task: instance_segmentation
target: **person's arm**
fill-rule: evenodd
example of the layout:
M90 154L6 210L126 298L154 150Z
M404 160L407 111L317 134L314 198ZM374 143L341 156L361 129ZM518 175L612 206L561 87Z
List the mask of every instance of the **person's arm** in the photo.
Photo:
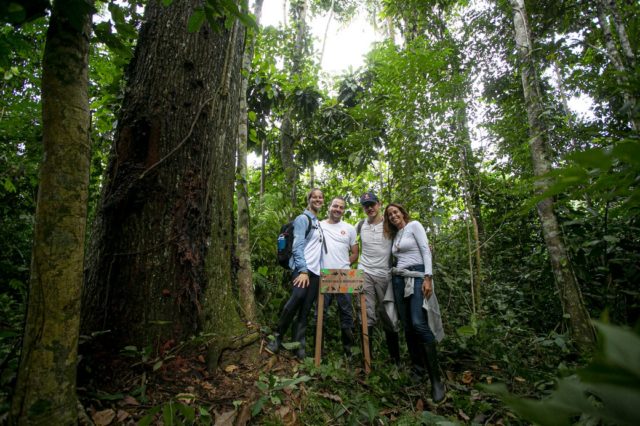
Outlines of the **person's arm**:
M294 265L293 269L300 272L308 272L307 267L306 260L304 256L304 252L306 245L306 231L309 226L310 219L304 214L300 214L294 221L294 239L292 249L292 256L294 261ZM312 226L309 236L314 230Z
M350 265L351 265L357 262L359 254L359 248L358 244L355 244L351 246L349 260Z
M359 254L359 246L357 240L357 234L355 228L350 227L349 232L350 253L349 260L349 264L352 265L357 262Z
M425 269L425 275L422 286L422 291L425 298L428 300L433 292L432 271L432 261L431 254L425 229L420 222L414 221L413 229L412 230L421 254L423 258L423 262Z
M412 221L412 231L421 254L423 263L425 268L424 275L432 275L432 263L431 252L429 247L425 229L420 222L416 221Z

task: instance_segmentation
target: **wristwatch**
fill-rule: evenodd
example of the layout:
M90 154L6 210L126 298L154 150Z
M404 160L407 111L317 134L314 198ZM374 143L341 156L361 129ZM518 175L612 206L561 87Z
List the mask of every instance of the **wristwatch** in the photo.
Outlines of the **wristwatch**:
M431 278L434 277L430 274L425 274L424 278L428 278L426 277Z

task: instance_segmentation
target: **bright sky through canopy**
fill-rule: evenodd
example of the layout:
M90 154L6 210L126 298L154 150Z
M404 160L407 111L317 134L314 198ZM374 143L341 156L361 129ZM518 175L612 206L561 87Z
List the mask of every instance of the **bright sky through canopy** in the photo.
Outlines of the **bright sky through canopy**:
M364 56L371 48L372 43L379 40L381 36L376 36L364 13L359 13L346 25L335 20L335 16L330 22L322 65L323 70L332 75L337 75L351 67L355 69L364 64ZM265 0L262 15L261 25L280 26L283 20L283 0ZM321 49L327 22L328 14L314 18L311 23L311 31L314 38L314 49L319 53Z

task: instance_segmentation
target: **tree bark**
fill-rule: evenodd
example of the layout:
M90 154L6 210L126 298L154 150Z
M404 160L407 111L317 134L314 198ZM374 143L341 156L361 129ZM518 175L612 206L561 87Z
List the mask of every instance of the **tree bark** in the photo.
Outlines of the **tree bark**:
M609 58L617 72L616 78L619 84L628 118L633 130L640 131L640 118L637 114L637 108L638 102L637 97L629 90L629 77L635 74L635 57L630 47L623 24L619 15L615 3L608 0L597 0L595 4L598 16L598 20L602 30L606 50ZM616 26L624 56L619 51L614 40L606 13L607 10L614 15L614 22Z
M232 293L234 236L233 221L234 157L237 134L243 35L243 28L235 24L227 30L221 21L215 30L206 22L198 32L187 31L187 23L194 9L202 4L199 0L173 2L167 8L155 0L148 3L135 54L128 71L128 82L91 241L83 309L83 331L111 330L113 351L127 345L158 347L162 344L180 340L198 331L215 332L214 342L224 342L228 335L236 333L240 323Z
M83 0L56 0L53 5L43 60L42 93L42 110L44 157L40 170L27 313L21 357L11 413L15 424L48 424L53 418L57 424L77 424L76 371L88 193L90 160L90 117L88 93L88 59L92 2Z
M281 161L285 176L285 181L290 191L290 198L292 206L297 206L297 168L295 162L295 147L296 143L295 128L293 121L291 108L289 108L285 113L282 121L280 133L281 153ZM302 73L302 65L306 48L307 30L306 15L307 17L308 5L307 0L293 0L291 4L294 19L293 24L295 28L295 37L291 70L292 78L294 78Z
M248 126L247 101L248 79L251 72L251 63L253 55L255 38L249 35L246 42L247 45L243 57L243 74L240 93L240 112L238 138L238 164L236 188L238 222L237 235L238 283L241 309L247 321L256 322L256 310L252 276L250 232L250 214L247 181L247 160ZM257 0L254 7L254 13L257 25L259 25L262 10L263 0Z
M565 313L569 315L570 328L574 339L581 349L586 350L590 349L595 341L595 336L588 313L585 307L580 288L576 278L562 238L562 233L556 217L552 198L546 197L537 204L537 209L542 225L542 229L556 283L560 291L561 302ZM546 138L547 129L541 118L543 110L538 80L532 56L532 44L525 11L524 0L510 0L514 14L513 18L515 31L515 39L519 55L521 76L528 117L531 153L534 173L538 179L536 183L536 193L541 194L550 187L550 180L545 177L551 168Z

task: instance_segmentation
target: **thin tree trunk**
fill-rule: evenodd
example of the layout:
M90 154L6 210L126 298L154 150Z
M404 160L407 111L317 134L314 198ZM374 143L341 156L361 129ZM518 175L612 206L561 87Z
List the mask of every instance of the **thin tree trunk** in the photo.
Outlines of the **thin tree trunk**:
M334 6L335 0L332 0L331 3L329 15L327 21L325 28L321 51L319 60L320 68L322 65L325 50L328 31L331 23L334 11Z
M292 206L296 206L297 202L297 169L294 156L296 141L295 126L293 122L291 110L287 110L284 115L282 122L280 131L281 151L281 161L284 171L286 184L290 190L290 198ZM302 71L302 63L305 52L307 25L306 20L308 8L307 0L298 0L291 4L294 18L293 23L295 30L295 41L292 62L292 76L300 75Z
M467 234L468 258L471 286L472 314L476 315L477 298L478 290L474 278L476 275L474 269L473 253L471 239L471 232L469 223L470 219L468 218L464 221L466 222Z
M570 129L573 129L573 118L569 106L564 81L560 72L559 68L555 59L553 59L552 63L552 67L555 75L558 87L558 91L560 96L561 102L565 116L567 120L567 124Z
M569 316L572 334L579 347L584 350L590 349L595 341L595 334L590 322L589 316L584 304L580 288L576 278L562 238L562 233L556 217L552 198L548 197L540 201L537 206L538 212L542 225L542 229L555 279L560 291L561 302L565 311ZM510 0L514 14L515 39L519 54L522 83L529 124L530 144L534 172L538 179L536 183L536 193L541 194L550 187L549 179L544 177L551 169L546 138L547 130L541 118L543 111L535 67L532 56L532 44L527 22L524 0Z
M253 287L251 257L250 232L250 214L247 181L247 160L248 126L247 101L248 79L251 72L251 63L253 55L255 39L254 35L248 35L243 60L243 74L240 93L240 112L238 138L238 164L236 188L238 221L237 232L238 284L240 300L240 306L246 320L252 322L256 321L256 307ZM262 10L263 0L257 0L254 7L254 13L257 25L259 25Z
M635 69L636 60L634 52L628 37L626 29L615 0L598 0L600 4L607 9L613 18L614 25L617 33L623 56L625 58L626 66L630 71Z
M629 89L629 77L635 73L635 59L632 52L628 52L629 47L623 47L627 62L626 64L616 45L605 10L612 11L608 0L596 0L596 7L599 23L602 30L606 49L610 60L618 72L616 76L627 112L627 116L632 127L636 131L640 131L640 119L637 115L636 111L638 102L636 96L631 93ZM623 27L617 31L622 34L621 40L624 39L627 45L626 32ZM620 21L618 26L623 26ZM633 67L628 65L633 63Z
M77 424L76 372L87 206L89 186L90 150L90 116L88 94L88 59L92 2L81 0L56 0L53 5L43 60L42 93L42 110L44 157L40 170L27 313L21 357L11 413L15 424L47 424L55 419L55 424Z
M260 188L260 199L262 202L264 195L265 191L266 177L265 173L266 171L266 142L264 138L261 142L261 166L260 171L261 169Z

